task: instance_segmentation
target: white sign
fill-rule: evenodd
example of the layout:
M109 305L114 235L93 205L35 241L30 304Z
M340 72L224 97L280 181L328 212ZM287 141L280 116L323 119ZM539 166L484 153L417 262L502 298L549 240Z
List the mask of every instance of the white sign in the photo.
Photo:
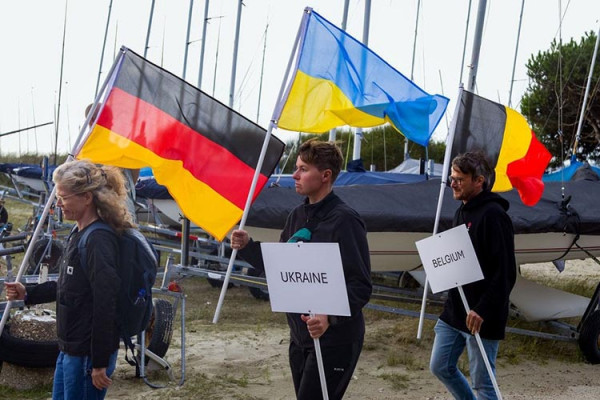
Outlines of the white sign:
M436 293L483 279L483 275L467 230L466 226L463 224L454 228L416 242L416 246L433 293Z
M312 314L321 314L343 316L350 316L350 312L344 275L338 243L299 243L261 243L262 252L272 311Z

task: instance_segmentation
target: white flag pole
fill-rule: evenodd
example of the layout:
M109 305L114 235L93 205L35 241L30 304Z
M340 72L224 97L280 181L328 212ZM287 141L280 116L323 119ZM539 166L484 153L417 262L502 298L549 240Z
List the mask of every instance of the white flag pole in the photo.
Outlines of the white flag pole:
M433 231L433 235L437 234L445 190L447 182L447 178L446 174L449 169L451 160L452 148L457 122L458 111L459 111L461 104L463 90L463 86L461 83L457 98L457 102L454 113L452 122L446 141L446 146L441 178L440 189ZM424 288L420 313L420 317L418 326L417 339L421 339L426 305L429 288L429 283L426 277Z
M252 201L260 172L268 146L273 128L281 113L283 106L282 98L294 58L299 47L300 38L304 36L308 13L306 13L303 17L299 31L296 38L290 59L286 70L276 106L265 137L257 165L246 202L241 220L239 225L239 229L244 229L247 217ZM233 249L231 254L215 312L212 322L216 324L218 322L222 306L227 289L238 250Z
M494 389L499 400L503 400L496 380L490 364L488 358L487 354L484 349L479 332L475 333L475 337L487 370L493 385ZM465 295L462 286L458 286L457 288L461 297L464 306L467 314L469 313L470 309Z
M327 387L322 356L319 338L315 338L314 341L315 354L317 361L318 369L320 380L322 392L323 400L329 400ZM315 317L315 314L311 314L310 313L311 317Z
M54 186L46 201L42 214L35 228L20 266L14 282L19 282L24 274L25 268L33 251L35 242L37 241L45 221L48 216L50 208L56 196L56 186ZM74 159L74 154L76 154L85 141L86 135L86 130L89 129L89 122L93 114L91 111L86 118L86 121L81 130L71 152L66 161L70 161ZM109 72L100 92L100 95L102 95L111 79L116 66L122 58L123 52L121 52L115 61ZM2 333L9 316L13 301L7 301L0 323L0 334ZM92 110L96 108L99 101L100 96L97 96L94 103Z

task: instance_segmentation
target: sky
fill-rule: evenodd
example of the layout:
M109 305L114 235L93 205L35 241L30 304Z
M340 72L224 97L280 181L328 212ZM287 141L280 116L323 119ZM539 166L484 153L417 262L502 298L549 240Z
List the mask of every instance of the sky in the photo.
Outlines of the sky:
M198 87L204 13L207 0L155 0L150 35L147 37L152 0L21 0L0 2L0 53L3 61L0 65L0 134L48 122L53 124L0 138L0 155L29 153L48 154L70 152L85 120L84 110L94 99L98 80L102 84L120 47L125 46L183 78L189 10L192 3L192 16L184 79ZM428 93L446 95L450 100L446 114L433 134L433 140L445 140L455 105L460 82L467 82L472 60L472 50L479 0L371 0L368 47ZM482 96L517 109L528 84L525 65L532 55L549 49L552 40L579 41L586 31L599 32L600 0L488 0L486 10L475 92ZM345 0L244 0L241 13L233 108L267 129L282 84L304 8L308 6L341 28ZM229 106L236 25L239 0L211 0L209 4L201 89ZM365 0L350 0L346 32L363 42L364 36ZM285 141L297 138L298 133L276 130L272 133ZM516 58L518 28L523 4L522 23ZM510 104L509 97L514 64L515 70ZM107 29L107 19L110 8L110 20Z

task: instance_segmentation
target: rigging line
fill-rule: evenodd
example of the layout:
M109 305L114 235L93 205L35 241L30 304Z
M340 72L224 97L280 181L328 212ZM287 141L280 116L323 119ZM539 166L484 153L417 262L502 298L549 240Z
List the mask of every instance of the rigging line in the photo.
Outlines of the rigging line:
M241 95L242 91L246 89L246 86L249 82L249 76L253 66L256 59L259 48L263 43L266 33L266 28L261 37L261 40L257 42L257 47L249 64L245 72L241 82L238 87L235 94L235 98L241 99ZM257 83L253 81L255 87ZM249 97L249 93L248 95L245 97ZM241 100L240 105L241 107Z

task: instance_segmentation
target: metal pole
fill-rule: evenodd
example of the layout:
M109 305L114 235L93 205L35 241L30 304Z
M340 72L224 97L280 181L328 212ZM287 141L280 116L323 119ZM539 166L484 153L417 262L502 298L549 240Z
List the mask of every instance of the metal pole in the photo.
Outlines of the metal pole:
M203 69L204 57L206 42L206 32L207 28L208 20L209 0L205 0L205 6L203 24L202 42L201 47L200 59L199 63L198 82L197 86L200 90L201 88ZM214 90L213 92L213 98L214 96Z
M370 22L371 0L365 0L365 11L363 27L363 39L362 41L365 46L369 46L368 45ZM363 137L362 128L357 128L354 135L353 160L359 160L361 157L361 142ZM360 73L364 73L364 71L360 71Z
M592 58L590 69L587 82L582 106L577 129L576 133L576 137L573 148L573 157L575 157L577 150L577 145L580 139L581 134L581 130L585 112L587 100L592 79L598 47L600 40L600 26L599 28L596 40L594 51Z
M144 58L147 58L147 53L149 46L149 41L153 17L154 8L155 4L155 0L152 0L150 13L149 18L145 45L144 50Z
M349 7L349 0L345 0L344 3L343 15L342 19L341 30L346 31ZM334 142L336 139L336 128L332 128L329 132L329 141Z
M477 71L478 67L481 44L485 14L487 0L479 0L479 5L476 26L475 35L473 44L472 57L469 76L467 83L467 90L471 92L475 92L475 88Z
M54 158L54 164L57 165L57 152L59 129L59 124L61 107L62 87L63 74L64 60L65 46L66 34L67 16L68 0L65 0L65 15L63 29L63 35L61 57L61 61L59 83L59 87L58 102L56 116L55 135Z
M110 20L113 0L111 0L109 4L109 6L106 25L104 38L101 55L97 80L94 96L95 97L96 97L98 92L103 61L104 56L107 37Z
M518 29L516 45L515 49L515 53L513 61L513 66L510 84L509 94L508 101L508 106L512 108L512 92L513 88L515 71L516 65L516 61L517 57L520 38L520 34L521 30L523 13L525 0L522 0L521 10L520 14L519 25Z
M276 126L276 123L280 116L283 106L283 100L286 83L290 73L293 60L299 46L300 38L304 33L309 13L307 8L303 17L300 28L294 43L292 53L288 62L281 88L278 96L277 101L261 151L253 179L244 209L243 215L239 225L239 229L244 229L247 217L258 178L266 152L273 128ZM233 249L229 261L228 267L224 279L214 317L212 322L216 324L218 320L231 275L234 263L237 256L238 249Z
M183 66L182 78L185 80L186 79L187 61L189 47L190 41L190 36L191 24L192 16L193 4L193 0L190 0L189 10L188 17L188 21L186 39L184 55Z
M415 29L413 45L412 59L410 80L413 81L414 79L414 72L415 58L417 38L420 7L421 2L418 0L417 7L417 12L416 16ZM408 139L404 137L404 159L405 161L409 159L408 143L409 143Z
M457 98L457 102L452 120L452 123L446 139L446 147L440 186L440 190L436 212L433 231L433 235L437 234L445 190L447 180L446 171L448 171L450 167L452 147L453 142L456 129L458 112L461 102L463 88L461 83ZM417 339L421 339L426 305L429 288L429 283L427 278L425 281L417 335Z
M243 1L239 0L237 14L236 31L234 43L233 60L232 64L231 81L230 91L229 98L229 107L233 109L234 94L237 63L238 50L239 46L239 38L240 30L241 16Z
M260 109L261 103L262 91L264 71L265 57L266 52L267 36L269 24L267 23L266 28L265 26L264 39L263 50L261 66L260 80L259 85L258 102L257 109L256 122L258 125L259 121Z

